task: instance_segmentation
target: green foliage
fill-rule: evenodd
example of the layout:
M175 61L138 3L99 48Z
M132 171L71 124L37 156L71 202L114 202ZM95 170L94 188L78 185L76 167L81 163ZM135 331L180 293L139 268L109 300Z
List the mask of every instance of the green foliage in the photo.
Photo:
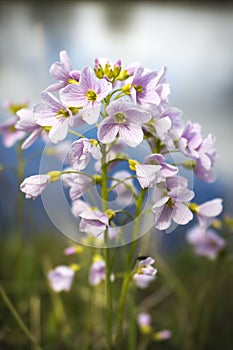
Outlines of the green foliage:
M24 243L22 253L18 253L16 236L12 235L8 238L1 238L0 251L1 283L17 312L43 349L54 350L95 349L105 349L104 325L104 285L89 287L88 283L87 268L91 263L92 248L85 247L83 253L79 256L67 256L63 254L64 248L71 244L67 239L47 234L33 237ZM127 311L124 319L131 319L130 327L135 327L136 334L135 338L136 350L148 345L143 349L178 350L217 350L221 348L228 350L232 349L233 336L231 327L233 310L233 275L232 262L229 257L223 256L215 262L210 262L204 258L196 257L188 247L185 248L169 258L157 256L156 261L159 272L156 281L145 290L137 290L135 295L136 309L133 309L133 297L135 290L130 291L127 303ZM23 333L6 306L1 299L0 306L0 325L1 349L14 349L21 350L34 349ZM48 270L59 264L69 264L77 261L86 268L81 270L76 274L74 283L70 292L54 293L49 286L46 277ZM156 331L167 328L171 330L173 336L170 340L158 343L150 343L138 329L135 320L137 312L148 311L152 317L152 326ZM113 303L117 304L119 296L118 278L115 279L113 294ZM122 252L119 248L117 252L117 262L122 261ZM126 349L130 341L127 337L126 327L124 344Z

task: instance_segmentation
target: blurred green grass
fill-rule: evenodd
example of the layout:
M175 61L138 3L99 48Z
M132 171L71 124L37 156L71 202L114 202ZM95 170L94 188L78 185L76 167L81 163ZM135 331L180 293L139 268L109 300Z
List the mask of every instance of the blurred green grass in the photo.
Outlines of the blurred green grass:
M71 242L61 236L52 235L48 234L35 235L24 241L23 249L19 255L17 235L11 234L2 236L0 240L0 268L1 284L24 322L43 348L50 350L105 349L104 328L104 285L93 288L88 287L88 269L90 265L93 249L84 246L84 252L79 256L65 256L63 252L65 247L69 246ZM156 267L159 271L157 280L145 290L136 290L136 309L135 313L147 310L152 316L152 324L157 331L164 328L172 330L172 338L168 341L161 343L148 345L146 349L175 350L203 350L232 350L233 338L233 327L232 323L233 309L233 275L232 260L224 257L218 262L211 262L195 256L189 247L185 246L169 257L155 255ZM1 299L0 304L0 349L15 349L19 350L36 349L26 338L6 306ZM58 265L78 262L83 268L76 274L73 286L70 292L54 293L49 287L46 275L48 270ZM117 248L115 269L122 272L125 248ZM114 306L116 306L119 298L120 280L114 281ZM144 341L144 336L137 330L136 338L137 350ZM130 295L127 304L126 319L130 316ZM126 350L128 342L126 328L125 343ZM113 319L118 316L113 315Z

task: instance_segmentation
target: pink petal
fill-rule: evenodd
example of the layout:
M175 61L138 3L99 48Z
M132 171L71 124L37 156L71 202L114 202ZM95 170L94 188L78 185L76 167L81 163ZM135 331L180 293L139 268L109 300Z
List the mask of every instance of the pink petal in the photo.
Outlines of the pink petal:
M119 131L119 125L118 123L114 123L110 117L107 117L100 123L98 131L98 139L103 143L110 143L115 140L116 137Z

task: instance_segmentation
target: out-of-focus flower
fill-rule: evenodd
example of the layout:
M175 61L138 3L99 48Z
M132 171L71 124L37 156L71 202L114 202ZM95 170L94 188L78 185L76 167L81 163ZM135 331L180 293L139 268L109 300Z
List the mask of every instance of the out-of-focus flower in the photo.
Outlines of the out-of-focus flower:
M72 144L70 141L66 140L58 144L49 146L46 147L46 154L50 155L51 156L56 156L63 164L69 162L68 157L68 153L71 147L71 143Z
M61 100L66 106L73 107L83 107L82 113L82 117L88 124L92 124L96 123L99 117L101 105L101 101L110 93L113 85L104 79L98 79L93 72L90 67L84 67L81 72L80 76L80 80L79 84L70 84L60 91Z
M105 267L105 262L100 255L95 255L93 258L93 262L90 269L89 277L89 281L90 285L94 286L99 284L101 281L105 280L106 276Z
M146 313L139 313L137 319L138 324L140 329L143 334L150 334L152 330L151 323L151 318L150 314Z
M66 248L65 247L64 254L67 255L79 254L83 252L83 247L80 245L76 245L74 246L70 246Z
M90 177L85 176L85 174L80 174L72 173L73 169L72 168L68 168L63 171L68 173L64 173L60 176L63 182L66 186L70 187L69 194L70 197L72 201L74 201L81 197L86 191L90 185L92 181ZM68 172L72 171L71 172L71 173Z
M22 145L22 149L26 149L30 147L41 135L43 131L45 132L42 127L35 122L33 111L27 108L23 108L25 109L20 109L16 114L19 119L18 120L15 125L15 128L30 134L23 143Z
M75 274L75 269L64 265L60 265L55 268L48 273L48 277L51 287L55 292L68 291L71 289L72 284Z
M188 232L186 236L187 241L192 245L197 255L202 256L208 257L211 260L215 260L221 250L225 247L226 243L224 239L219 236L213 229L208 229L204 232L202 228L198 226L197 226L188 231Z
M153 340L156 341L160 341L167 340L171 338L172 334L170 330L165 329L154 333L153 336Z
M73 169L80 170L85 169L88 164L90 160L91 154L94 159L98 160L102 158L102 155L97 141L93 139L81 138L72 144L69 156L70 160L70 163Z
M198 205L194 203L190 203L189 207L193 212L197 214L198 220L201 228L204 230L211 225L211 224L215 219L222 211L223 207L222 202L223 201L220 197L215 199L211 200L204 203L200 205Z
M1 124L0 125L0 134L1 134L3 138L2 141L4 146L8 148L9 148L15 145L16 143L24 138L26 134L25 132L17 129L16 128L15 126L18 120L18 118L16 117L11 117L10 119Z
M116 201L120 206L125 206L123 207L130 205L134 202L134 198L133 193L134 189L133 184L133 180L129 177L133 176L130 173L125 170L120 170L122 171L115 172L112 176L118 180L113 180L111 183L111 187L114 186L116 187L112 190L116 192L117 196Z
M140 108L125 100L117 100L110 103L106 110L108 115L100 124L98 130L98 139L103 143L110 143L114 141L117 136L128 145L132 147L136 147L143 141L143 137L142 124L149 121L151 118L151 114L148 112Z
M64 50L60 52L60 62L56 62L52 64L49 70L50 74L54 79L60 81L57 83L55 83L49 86L46 90L51 92L59 90L69 84L78 82L80 77L80 72L78 71L73 71L72 68L70 60L66 51Z
M194 192L186 188L187 184L186 179L182 177L176 176L166 178L166 185L164 182L164 189L155 191L156 195L154 196L156 201L152 208L152 209L155 214L155 225L157 229L161 230L165 230L169 228L171 224L171 220L178 224L184 225L191 221L193 217L192 213L188 206L188 202L194 197Z
M150 283L155 280L157 272L157 269L155 269L151 266L154 262L154 259L150 257L145 258L147 259L142 260L139 262L137 270L133 277L133 278L135 282L138 287L143 289L147 288Z

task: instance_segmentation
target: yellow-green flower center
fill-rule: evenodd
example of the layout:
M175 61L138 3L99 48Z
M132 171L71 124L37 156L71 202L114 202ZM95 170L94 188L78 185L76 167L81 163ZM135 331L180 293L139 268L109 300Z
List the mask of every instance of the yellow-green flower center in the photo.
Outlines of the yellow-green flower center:
M125 114L121 112L118 112L114 114L114 119L119 123L124 123L126 122L126 118Z
M11 133L17 132L16 131L16 129L14 125L12 125L8 127L8 131Z
M69 111L64 109L59 110L56 114L56 118L58 119L63 118L68 118L69 116Z
M143 87L135 84L132 85L133 87L136 91L137 92L143 92Z
M174 208L175 207L175 203L174 199L170 197L168 201L167 200L167 204L170 208Z
M96 101L97 97L97 95L95 91L93 90L88 90L87 94L86 95L88 100L91 101Z

